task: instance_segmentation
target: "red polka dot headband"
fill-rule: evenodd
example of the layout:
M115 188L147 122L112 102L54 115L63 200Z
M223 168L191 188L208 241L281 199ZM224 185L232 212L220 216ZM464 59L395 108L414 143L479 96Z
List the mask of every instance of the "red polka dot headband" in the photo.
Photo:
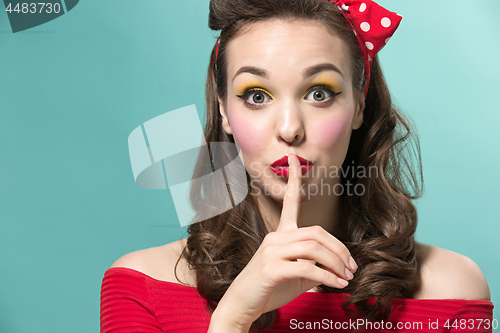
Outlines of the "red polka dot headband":
M370 70L373 57L384 47L397 29L402 18L402 16L396 13L390 11L370 0L327 0L337 6L349 22L356 36L362 51L364 62L365 73L368 83L370 82ZM365 93L365 98L369 88L367 83Z
M384 47L397 29L402 18L402 16L396 13L390 11L370 0L326 0L331 3L335 4L349 22L361 48L364 60L365 75L368 81L364 94L366 98L370 77L370 70L373 57ZM220 41L220 37L217 42L215 57L215 70L217 74L217 59Z

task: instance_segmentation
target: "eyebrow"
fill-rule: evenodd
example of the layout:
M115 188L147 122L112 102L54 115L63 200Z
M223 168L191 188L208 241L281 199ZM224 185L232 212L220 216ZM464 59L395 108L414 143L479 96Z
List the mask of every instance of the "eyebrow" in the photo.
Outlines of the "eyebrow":
M245 66L243 67L242 67L237 71L233 77L233 83L236 76L237 76L242 73L248 73L263 77L267 79L270 75L270 73L266 70L251 66Z
M343 74L338 67L331 63L324 63L318 65L312 66L304 70L303 74L304 78L306 78L326 70L331 70L337 72L344 78Z
M338 67L331 63L324 63L322 64L315 65L305 69L302 74L304 78L312 76L318 73L323 71L330 70L334 71L340 74L344 78L343 74ZM248 73L268 79L270 75L269 71L257 67L249 66L244 66L239 69L235 74L232 81L237 77L236 76L242 73Z

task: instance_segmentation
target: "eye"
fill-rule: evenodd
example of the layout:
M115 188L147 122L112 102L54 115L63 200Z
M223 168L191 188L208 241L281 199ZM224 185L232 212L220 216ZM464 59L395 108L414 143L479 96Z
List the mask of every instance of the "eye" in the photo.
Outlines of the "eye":
M263 104L268 102L272 99L271 98L265 91L258 89L250 89L241 94L242 95L237 95L237 97L241 98L247 106L252 107L258 106L259 104Z
M316 86L312 88L311 88L306 95L306 100L308 100L318 102L324 102L328 101L332 98L340 94L342 92L335 92L330 88L326 86Z

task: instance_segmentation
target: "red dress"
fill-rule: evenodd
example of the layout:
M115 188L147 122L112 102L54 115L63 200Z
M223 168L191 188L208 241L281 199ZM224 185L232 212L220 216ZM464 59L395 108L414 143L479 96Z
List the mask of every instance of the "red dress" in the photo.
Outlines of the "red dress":
M341 306L348 294L306 292L284 306L278 309L275 323L267 332L277 333L302 331L307 332L351 332L355 329L367 326L365 332L426 332L430 333L449 332L490 332L499 325L492 317L493 305L491 301L483 300L439 299L412 299L402 298L393 300L393 308L390 320L383 322L367 322L363 319L357 319L342 310ZM199 295L196 288L175 283L157 280L136 270L120 267L113 267L106 271L102 280L101 293L100 323L101 333L114 333L207 332L210 320L210 315L206 307L206 300Z

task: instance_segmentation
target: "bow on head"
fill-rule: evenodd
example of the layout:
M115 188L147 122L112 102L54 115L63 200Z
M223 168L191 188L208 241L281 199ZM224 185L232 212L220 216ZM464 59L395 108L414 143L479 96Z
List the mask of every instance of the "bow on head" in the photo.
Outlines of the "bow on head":
M365 74L369 84L370 78L370 71L372 59L385 45L398 27L403 16L387 10L371 0L326 0L336 5L347 19L352 27L362 51L364 62ZM365 91L365 98L368 91L368 83Z

